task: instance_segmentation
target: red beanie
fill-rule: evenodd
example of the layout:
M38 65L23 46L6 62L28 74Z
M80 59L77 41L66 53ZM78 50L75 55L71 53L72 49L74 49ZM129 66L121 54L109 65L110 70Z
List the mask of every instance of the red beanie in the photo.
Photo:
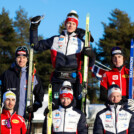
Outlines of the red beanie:
M77 23L76 24L77 27L78 25L78 16L76 11L75 10L71 10L69 14L68 13L67 17L65 21L65 26L67 22L70 21Z
M68 81L64 81L62 86L60 90L60 99L64 97L67 97L71 99L72 101L73 99L73 90L71 86L71 83Z

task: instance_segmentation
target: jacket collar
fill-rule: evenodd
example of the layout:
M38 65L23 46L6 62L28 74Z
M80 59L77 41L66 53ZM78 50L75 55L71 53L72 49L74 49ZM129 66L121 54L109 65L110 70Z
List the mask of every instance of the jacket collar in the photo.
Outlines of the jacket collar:
M12 112L14 113L11 115L9 111L10 110L5 110L3 107L2 114L4 114L9 118L14 115L16 112Z
M121 69L120 71L118 68L114 67L112 70L117 72L122 71L125 69L125 64Z
M74 37L78 35L74 32L73 32L69 34L68 34L67 30L65 30L63 31L65 36Z
M114 104L108 100L109 101L106 101L105 105L110 111L114 111L112 110L117 109L118 111L122 109L124 106L125 104L122 99L119 103L115 104Z
M73 107L72 106L68 108L64 108L61 106L59 106L59 110L62 111L66 111L64 110L69 111L73 109Z
M12 70L19 76L20 76L21 69L23 72L27 72L28 70L28 66L27 66L23 68L19 67L15 62L13 62L10 68Z

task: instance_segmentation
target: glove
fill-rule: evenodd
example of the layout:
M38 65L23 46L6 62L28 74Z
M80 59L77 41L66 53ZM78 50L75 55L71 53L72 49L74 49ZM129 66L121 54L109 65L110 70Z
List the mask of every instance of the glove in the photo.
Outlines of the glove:
M132 99L128 99L128 109L134 112L134 100Z
M77 33L78 37L78 38L83 39L83 38L85 35L85 30L80 28L77 28L75 32ZM88 35L90 35L89 39L90 37L90 42L94 42L94 38L92 37L91 33Z
M93 49L92 51L91 47L84 47L83 50L83 54L89 57L92 57L94 54Z
M37 111L39 107L40 109L41 105L42 104L38 103L35 102L34 104L27 107L27 109L28 113L32 113Z
M58 109L59 106L55 105L56 104L52 102L52 110ZM44 116L48 116L47 115L49 112L48 106L47 106L44 111Z
M89 67L92 67L95 63L96 56L94 52L91 48L92 47L84 47L82 52L84 56L85 55L88 56L90 58Z
M49 112L48 106L47 106L44 111L44 116L48 116L47 115Z
M26 112L25 119L28 120L32 120L34 118L34 114L32 113L30 113Z
M41 18L41 16L36 16L32 18L31 21L31 25L30 29L33 30L37 30L38 27L41 21L42 16Z

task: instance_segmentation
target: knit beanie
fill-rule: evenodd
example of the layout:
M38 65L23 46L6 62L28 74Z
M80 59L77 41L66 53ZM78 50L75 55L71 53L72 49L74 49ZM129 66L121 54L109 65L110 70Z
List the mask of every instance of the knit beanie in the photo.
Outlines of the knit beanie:
M7 98L14 98L16 101L16 96L12 91L8 91L4 93L3 96L3 104Z
M112 93L116 92L122 94L121 91L120 87L118 85L114 84L113 84L109 87L108 92L108 99Z
M19 46L16 50L15 54L16 58L18 56L24 56L28 57L29 55L29 54L28 50L26 46Z
M71 86L71 83L68 81L64 81L60 90L60 99L64 97L67 97L71 99L72 101L73 99L73 90Z
M70 21L77 23L76 24L77 27L78 25L78 15L76 11L75 10L71 10L69 14L68 12L68 14L65 21L65 26L67 22Z
M111 56L114 56L116 54L124 55L122 49L120 47L116 46L117 47L113 47L111 51Z

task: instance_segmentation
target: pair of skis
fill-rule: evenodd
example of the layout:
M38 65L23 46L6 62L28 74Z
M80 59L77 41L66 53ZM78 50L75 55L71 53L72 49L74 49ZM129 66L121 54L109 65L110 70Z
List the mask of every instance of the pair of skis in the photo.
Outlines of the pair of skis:
M83 74L82 89L82 101L81 108L82 112L86 114L86 98L87 94L88 82L88 71L89 57L85 55L84 56L84 61ZM85 45L84 43L85 46L83 47L89 47L90 46L89 42L90 44L90 38L89 40L90 35L89 28L89 22L90 18L89 14L87 14L86 19L86 24L85 39Z

